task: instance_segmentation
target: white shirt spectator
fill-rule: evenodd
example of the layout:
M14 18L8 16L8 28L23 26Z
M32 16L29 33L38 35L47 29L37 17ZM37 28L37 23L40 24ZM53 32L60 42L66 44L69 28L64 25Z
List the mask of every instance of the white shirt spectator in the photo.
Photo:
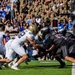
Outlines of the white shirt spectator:
M10 24L10 26L8 25L5 26L5 31L7 31L12 32L13 28Z
M42 24L42 22L41 18L36 18L36 22L40 25Z

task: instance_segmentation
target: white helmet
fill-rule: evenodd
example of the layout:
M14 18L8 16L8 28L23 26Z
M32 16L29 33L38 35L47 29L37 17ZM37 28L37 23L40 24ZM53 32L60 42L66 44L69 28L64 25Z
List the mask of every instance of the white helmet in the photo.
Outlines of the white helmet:
M32 24L33 25L31 25L27 28L35 35L36 35L38 31L38 27L37 26Z

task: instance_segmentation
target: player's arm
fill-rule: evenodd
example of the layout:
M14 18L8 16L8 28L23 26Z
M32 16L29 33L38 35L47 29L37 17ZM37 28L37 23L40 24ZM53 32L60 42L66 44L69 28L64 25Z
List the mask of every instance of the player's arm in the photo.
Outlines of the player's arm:
M49 49L47 50L50 51L51 51L55 49L57 47L55 45L51 45Z
M32 44L34 48L39 48L39 44L36 44L33 40L28 37L25 38L31 43L29 44Z
M41 56L43 56L48 53L50 53L53 49L54 51L55 45L51 45L49 49L42 53Z
M5 46L6 42L6 37L7 36L3 35L3 43Z

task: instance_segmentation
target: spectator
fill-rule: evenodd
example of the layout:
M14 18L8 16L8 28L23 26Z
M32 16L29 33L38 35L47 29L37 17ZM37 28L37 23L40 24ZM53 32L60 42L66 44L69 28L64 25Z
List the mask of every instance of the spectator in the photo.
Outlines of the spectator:
M36 23L39 23L37 24L42 25L42 23L41 16L37 15L36 16Z
M45 27L46 27L46 25L44 21L42 24L42 28Z
M15 24L16 24L18 28L19 24L17 17L16 19L15 17L12 21L13 26Z
M13 26L13 31L11 32L18 33L19 31L19 29L17 25L15 23Z
M45 24L47 25L45 26L50 26L50 20L47 16L46 20Z
M29 8L27 6L25 2L23 9L22 7L22 13L27 14L28 14L28 12Z
M62 23L62 19L58 24L57 28L59 33L61 31L64 29L64 24Z
M20 0L17 0L16 2L17 8L17 10L20 14Z
M72 27L73 25L71 19L70 21L69 19L68 24L66 24L66 30L69 31Z
M32 17L30 15L26 21L26 23L30 24L29 25L33 23Z
M10 23L7 23L5 26L5 31L7 31L12 32L13 30L13 25L12 27Z
M6 10L5 12L4 8L2 8L2 16L1 14L2 19L5 19L6 14Z
M11 16L9 11L7 11L6 14L5 19L7 20L11 19Z
M29 23L26 23L25 26L27 29L29 27Z
M19 24L20 23L23 21L23 17L21 15L18 20Z
M7 31L5 32L6 36L6 41L7 43L10 38L10 37L9 33L10 35L9 31Z
M24 29L24 27L21 21L19 27L19 32L22 32Z
M2 9L1 11L2 7L1 5L0 8L0 18L2 15Z

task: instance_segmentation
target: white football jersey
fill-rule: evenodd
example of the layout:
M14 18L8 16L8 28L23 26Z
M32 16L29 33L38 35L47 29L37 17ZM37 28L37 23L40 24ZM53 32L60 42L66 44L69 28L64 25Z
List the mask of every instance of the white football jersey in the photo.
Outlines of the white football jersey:
M33 40L34 40L34 36L30 30L27 29L21 32L15 37L15 41L19 44L23 44L26 40L27 42L26 37L28 37Z
M3 40L3 36L6 34L4 32L0 31L0 42L1 44Z

